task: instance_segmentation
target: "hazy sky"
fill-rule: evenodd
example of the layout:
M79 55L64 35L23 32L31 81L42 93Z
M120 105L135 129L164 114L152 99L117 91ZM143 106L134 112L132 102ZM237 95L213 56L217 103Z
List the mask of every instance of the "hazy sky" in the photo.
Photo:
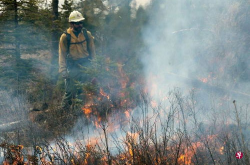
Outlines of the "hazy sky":
M134 2L136 2L136 7L137 9L140 5L145 6L152 0L133 0L132 4ZM62 6L60 5L64 3L64 0L59 0L59 6Z
M137 9L140 5L144 6L148 5L148 3L152 0L133 0L133 2L136 2L137 6L136 4Z

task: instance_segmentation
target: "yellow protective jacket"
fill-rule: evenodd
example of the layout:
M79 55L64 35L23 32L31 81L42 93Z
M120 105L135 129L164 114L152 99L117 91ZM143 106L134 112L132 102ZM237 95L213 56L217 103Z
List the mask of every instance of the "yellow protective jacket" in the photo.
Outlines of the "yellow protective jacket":
M85 39L83 32L83 31L76 37L74 33L72 28L68 28L67 31L71 36L70 52L69 57L69 58L73 58L71 59L76 60L90 56L87 50L87 41L83 42ZM65 33L61 35L59 43L59 71L60 73L64 71L66 71L66 65L67 47L67 37ZM87 33L89 40L88 44L89 46L89 50L91 54L92 58L94 58L96 54L95 53L94 37L93 37L89 31L87 31Z

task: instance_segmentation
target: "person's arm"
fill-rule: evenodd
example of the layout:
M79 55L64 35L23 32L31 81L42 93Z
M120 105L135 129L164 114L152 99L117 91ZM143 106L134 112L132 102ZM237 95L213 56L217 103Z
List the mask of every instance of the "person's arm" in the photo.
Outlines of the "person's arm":
M62 34L60 38L59 45L59 73L60 73L66 72L67 68L66 70L66 61L67 49L67 45L66 34Z
M89 45L88 43L91 58L95 58L96 55L94 42L94 38L88 30L87 32L89 39Z

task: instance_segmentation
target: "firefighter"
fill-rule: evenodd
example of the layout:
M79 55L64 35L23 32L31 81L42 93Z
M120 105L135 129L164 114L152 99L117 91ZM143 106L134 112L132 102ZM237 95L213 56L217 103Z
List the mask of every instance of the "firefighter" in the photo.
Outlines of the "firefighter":
M65 93L62 100L61 108L65 109L69 109L72 104L73 100L82 93L82 90L77 88L75 83L78 82L82 82L82 83L87 81L87 77L82 71L84 67L90 66L90 60L95 58L95 51L94 38L89 31L83 28L83 22L85 19L80 12L76 11L72 11L69 16L69 22L70 26L65 33L61 35L59 43L59 72L65 81Z

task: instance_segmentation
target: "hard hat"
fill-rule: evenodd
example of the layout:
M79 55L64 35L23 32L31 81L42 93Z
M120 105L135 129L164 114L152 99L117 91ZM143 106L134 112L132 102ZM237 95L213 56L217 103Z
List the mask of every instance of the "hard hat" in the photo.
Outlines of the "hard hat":
M85 19L80 12L76 11L74 11L70 13L69 18L69 22L76 22L83 21Z

